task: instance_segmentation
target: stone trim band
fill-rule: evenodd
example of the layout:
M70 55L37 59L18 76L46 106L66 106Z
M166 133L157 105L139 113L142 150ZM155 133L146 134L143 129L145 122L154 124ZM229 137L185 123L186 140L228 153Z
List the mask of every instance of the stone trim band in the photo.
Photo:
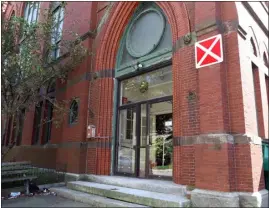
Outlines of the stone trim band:
M198 144L227 144L225 143L232 144L250 144L262 145L262 138L258 137L258 136L242 134L233 134L235 135L227 134L206 134L204 135L190 136L176 137L175 136L173 140L174 146L184 146Z
M66 142L57 144L53 144L37 145L28 145L14 146L17 148L45 148L43 149L48 148L102 148L100 149L105 148L103 149L111 148L111 141L107 141L107 139L103 139L103 140L96 141L82 142Z

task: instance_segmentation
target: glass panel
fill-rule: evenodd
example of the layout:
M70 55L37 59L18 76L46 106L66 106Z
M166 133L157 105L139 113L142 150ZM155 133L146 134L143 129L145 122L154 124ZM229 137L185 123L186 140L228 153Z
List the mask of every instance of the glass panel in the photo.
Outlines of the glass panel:
M119 125L119 136L118 157L118 171L120 172L129 173L133 174L135 171L135 149L133 148L136 144L136 113L135 108L131 108L129 109L121 110L119 116L120 120Z
M58 58L60 55L60 50L58 44L57 46L55 58Z
M53 14L53 19L52 17L53 25L53 29L57 28L58 21L59 17L59 9L58 9L54 11ZM57 29L56 30L57 32Z
M172 73L171 66L168 66L152 72L151 72L125 80L121 82L121 101L120 99L121 104L132 103L144 100L152 99L154 98L172 95Z
M28 24L31 24L31 21L33 13L33 6L31 2L29 8L28 13L28 17L27 18Z
M57 48L54 53L53 58L54 59L58 58L60 55L59 43L61 40L62 36L63 24L64 12L64 8L60 7L58 7L53 13L53 26L52 30L51 41L52 45L57 45Z
M64 8L62 7L60 7L60 14L59 21L62 21L64 17Z
M155 103L150 105L150 129L149 136L150 140L149 143L150 147L149 156L150 161L149 170L149 174L151 175L168 176L172 176L172 160L173 156L172 155L173 151L172 136L173 129L172 128L172 101L168 101L166 102Z
M146 133L147 127L147 115L146 104L142 104L141 107L141 115L140 132L140 167L139 176L141 177L145 177L146 165L146 154L147 136L147 131Z
M27 3L25 7L24 16L24 18L27 22L28 20L29 6L29 3Z
M57 30L57 35L56 38L57 36L56 40L57 42L61 40L63 27L63 21L62 21L60 22L59 22Z
M32 22L36 22L37 21L38 13L39 4L40 3L36 2L35 1L33 11L33 15Z

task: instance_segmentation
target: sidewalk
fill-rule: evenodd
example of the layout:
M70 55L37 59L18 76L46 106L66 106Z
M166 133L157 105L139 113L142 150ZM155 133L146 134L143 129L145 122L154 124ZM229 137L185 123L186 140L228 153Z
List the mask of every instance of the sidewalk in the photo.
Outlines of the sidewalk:
M63 198L59 196L47 195L37 195L39 196L25 197L21 197L14 199L5 200L1 200L1 207L91 207L90 205L82 203L69 200L70 199Z

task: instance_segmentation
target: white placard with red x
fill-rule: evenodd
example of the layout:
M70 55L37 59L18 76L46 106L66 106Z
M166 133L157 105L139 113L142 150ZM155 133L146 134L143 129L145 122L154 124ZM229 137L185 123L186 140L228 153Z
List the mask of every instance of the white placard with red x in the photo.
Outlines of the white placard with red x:
M211 65L219 63L223 61L223 53L222 38L221 34L214 36L201 41L195 43L195 52L196 68L200 68Z

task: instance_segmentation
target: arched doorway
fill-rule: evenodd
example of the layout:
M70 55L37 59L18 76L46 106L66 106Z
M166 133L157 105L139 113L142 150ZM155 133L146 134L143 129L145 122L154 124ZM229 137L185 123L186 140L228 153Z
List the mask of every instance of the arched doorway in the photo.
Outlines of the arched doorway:
M143 57L131 59L129 64L120 61L120 54L127 55L126 50L122 50L124 39L126 40L126 32L135 18L135 14L139 14L139 7L142 8L143 2L116 2L113 5L107 22L102 27L98 34L98 41L95 43L97 47L95 67L99 73L105 73L109 70L115 71L113 78L109 78L108 87L106 91L99 96L99 103L104 103L104 106L99 105L98 109L94 108L97 115L96 120L96 130L99 136L104 137L108 135L111 136L111 157L107 157L110 162L110 174L113 175L117 173L117 149L116 149L118 133L120 90L121 81L160 69L164 67L170 66L172 72L173 90L173 95L178 97L181 92L181 88L174 88L180 81L182 85L185 81L180 79L180 75L184 72L180 69L185 67L183 61L189 53L179 53L180 48L178 44L186 34L190 33L187 11L183 2L160 2L152 3L159 12L164 16L170 27L170 37L169 41L171 41L174 49L172 54L172 47L167 51L161 54L155 53L158 47L149 52L145 57L151 57L148 59ZM172 103L176 103L173 107L173 137L181 135L181 120L178 99L173 99ZM100 90L97 85L92 84L91 88L93 91ZM178 179L175 175L176 170L178 175L178 169L173 168L173 180ZM135 67L140 67L138 61L142 63L142 71ZM173 166L178 167L178 160L175 160ZM128 70L124 70L120 64L126 65ZM111 128L103 128L103 126L111 126ZM155 54L162 55L161 58ZM186 49L185 52L192 49ZM112 117L112 120L106 119ZM106 111L102 111L104 107Z
M145 2L140 4L136 9L128 24L123 35L117 57L115 76L119 84L115 86L117 93L117 102L115 102L116 114L117 118L116 123L117 128L116 132L115 161L115 174L149 178L152 177L172 177L172 155L173 149L172 138L172 118L173 112L172 101L173 97L172 60L172 40L171 29L166 17L161 10L155 3L149 2Z

